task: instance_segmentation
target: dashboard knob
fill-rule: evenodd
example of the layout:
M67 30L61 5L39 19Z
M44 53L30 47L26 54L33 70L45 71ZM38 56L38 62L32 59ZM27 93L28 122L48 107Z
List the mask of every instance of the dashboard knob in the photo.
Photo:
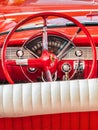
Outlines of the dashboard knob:
M65 74L65 72L70 72L71 68L70 64L66 63L65 62L62 66L62 70Z
M80 50L77 50L76 49L75 54L77 57L81 57L83 54L84 53Z
M16 51L17 58L18 57L23 57L24 53L23 50L20 49Z

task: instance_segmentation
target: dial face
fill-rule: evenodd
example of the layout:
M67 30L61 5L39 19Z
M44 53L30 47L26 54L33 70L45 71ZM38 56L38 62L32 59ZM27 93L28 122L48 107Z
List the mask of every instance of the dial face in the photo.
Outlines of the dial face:
M77 50L76 49L75 54L77 57L81 57L83 54L84 53L80 50Z
M24 52L20 49L16 51L16 54L18 57L22 57L24 54Z
M67 44L69 40L70 39L59 37L60 36L50 35L48 37L48 51L54 53L56 55L58 55ZM24 45L24 48L27 49L32 53L32 52L36 54L37 56L41 56L42 52L42 37L40 36L41 37L37 37L28 42ZM69 49L73 47L74 46L73 43L69 45L67 49Z

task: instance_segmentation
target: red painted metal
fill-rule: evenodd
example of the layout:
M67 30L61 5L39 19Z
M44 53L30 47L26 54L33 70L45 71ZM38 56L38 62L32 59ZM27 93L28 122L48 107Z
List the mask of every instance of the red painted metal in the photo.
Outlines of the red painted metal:
M60 130L85 130L83 129L90 130L97 130L98 128L98 122L97 118L98 116L98 112L94 111L96 112L86 112L70 113L55 114L49 115L35 116L19 118L3 118L5 119L1 118L0 121L0 130L28 130L26 129L31 130L55 130L53 129Z

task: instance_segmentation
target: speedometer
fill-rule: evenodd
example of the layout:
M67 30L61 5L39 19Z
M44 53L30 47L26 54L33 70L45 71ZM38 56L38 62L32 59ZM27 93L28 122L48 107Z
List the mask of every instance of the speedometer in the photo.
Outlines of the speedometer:
M69 39L54 35L49 35L48 38L48 48L49 52L51 52L55 54L56 55L58 55L67 44L69 41ZM26 48L24 49L28 49L32 54L32 52L36 54L36 55L40 57L42 53L42 37L40 36L38 37L37 37L27 42L24 47ZM75 45L71 44L70 44L67 49L70 48L71 48Z

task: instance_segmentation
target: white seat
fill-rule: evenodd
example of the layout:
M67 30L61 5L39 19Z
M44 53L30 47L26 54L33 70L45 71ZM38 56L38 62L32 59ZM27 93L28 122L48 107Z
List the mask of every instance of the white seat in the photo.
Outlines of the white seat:
M0 86L0 117L20 117L32 115L37 115L48 114L57 113L72 112L91 111L97 111L98 109L98 79L87 79L83 80L79 80L63 81L51 82L31 83L20 84L8 85L4 85Z

